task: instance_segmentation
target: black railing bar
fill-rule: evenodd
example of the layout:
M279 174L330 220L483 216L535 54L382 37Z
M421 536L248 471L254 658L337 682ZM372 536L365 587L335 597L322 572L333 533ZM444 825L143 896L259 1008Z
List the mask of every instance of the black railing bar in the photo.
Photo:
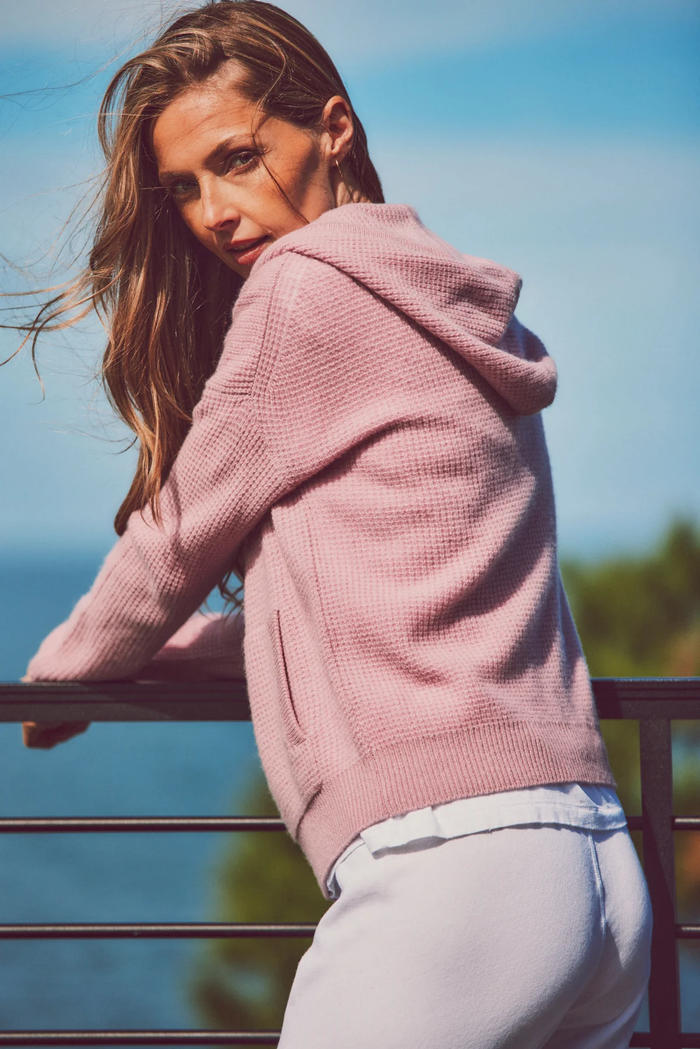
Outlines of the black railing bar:
M27 720L82 720L115 722L168 721L250 721L250 713L245 680L231 680L214 682L133 682L129 681L85 682L0 683L0 722L13 722Z
M228 923L220 922L200 923L188 922L184 923L90 923L0 924L0 940L53 939L112 939L135 938L147 939L196 938L202 939L253 938L313 938L316 925L312 923Z
M201 938L312 937L316 926L312 923L85 923L64 923L34 924L25 923L21 924L0 924L0 939L74 939L161 938ZM683 923L675 925L675 936L680 939L700 939L700 924Z
M694 830L700 830L700 816L673 816L672 821L673 829L677 831Z
M700 1049L700 1033L694 1032L684 1032L679 1035L664 1043L662 1049ZM630 1049L649 1049L653 1045L651 1032L645 1031L633 1033L630 1043Z
M692 1032L684 1032L677 1037L665 1043L664 1049L700 1049L700 1033ZM630 1043L630 1049L648 1049L652 1046L651 1035L649 1031L633 1033Z
M283 831L287 828L279 817L39 817L21 818L0 818L0 833L16 833L159 832L250 832ZM687 831L700 830L700 816L673 816L672 827L674 831ZM643 817L635 815L626 817L630 831L643 831Z
M700 816L671 816L672 829L675 831L689 831L700 830ZM643 817L638 815L627 816L627 823L630 831L643 831Z
M0 721L11 722L27 720L160 721L238 721L250 719L246 683L242 680L213 682L90 682L0 683ZM700 678L599 678L592 681L600 718L645 720L649 718L700 719Z
M74 1046L105 1045L119 1046L142 1045L185 1045L189 1046L208 1045L278 1045L280 1031L170 1030L24 1030L0 1032L0 1045L13 1046Z
M129 1046L163 1045L182 1046L213 1045L259 1045L274 1046L278 1044L280 1031L261 1031L251 1032L199 1030L152 1030L146 1031L132 1030L99 1030L61 1031L47 1030L43 1031L10 1031L0 1032L0 1045L9 1046L86 1046L90 1045ZM700 1032L684 1032L670 1049L700 1049ZM651 1042L650 1032L633 1033L630 1043L631 1049L649 1049Z
M137 938L272 938L312 937L316 926L312 923L59 923L39 924L23 923L19 924L0 924L0 939L102 939ZM700 924L682 923L675 926L676 937L680 939L700 939Z
M685 718L694 719L700 718L700 678L593 678L591 682L598 712L600 719L618 719L643 720L662 717L676 720Z
M283 831L287 828L279 817L55 817L37 818L0 818L0 833L75 833L98 832L240 832Z
M648 988L649 1023L651 1036L651 1049L664 1049L677 1044L681 1031L681 1013L678 944L676 937L676 893L674 837L672 829L673 801L673 772L671 724L668 718L661 717L639 723L641 796L643 817L643 853L644 869L653 911L651 954L651 970Z

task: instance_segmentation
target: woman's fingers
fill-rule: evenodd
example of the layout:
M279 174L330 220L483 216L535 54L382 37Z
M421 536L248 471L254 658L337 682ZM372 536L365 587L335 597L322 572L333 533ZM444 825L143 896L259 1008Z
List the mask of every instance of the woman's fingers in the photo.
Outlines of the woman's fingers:
M50 749L56 745L86 731L91 722L33 722L29 721L22 724L24 746L31 748Z
M26 747L32 748L49 749L60 743L86 731L90 724L90 721L72 722L43 722L25 721L22 725L23 742ZM20 681L27 683L31 682L29 675L25 675Z

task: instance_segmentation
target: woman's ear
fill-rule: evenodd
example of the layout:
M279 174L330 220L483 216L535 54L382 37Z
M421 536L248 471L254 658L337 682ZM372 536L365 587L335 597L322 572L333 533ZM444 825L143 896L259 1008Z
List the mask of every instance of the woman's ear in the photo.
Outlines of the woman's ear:
M321 118L328 159L334 164L343 160L349 153L352 143L354 132L354 127L352 114L349 104L342 96L337 95L330 98L324 108Z

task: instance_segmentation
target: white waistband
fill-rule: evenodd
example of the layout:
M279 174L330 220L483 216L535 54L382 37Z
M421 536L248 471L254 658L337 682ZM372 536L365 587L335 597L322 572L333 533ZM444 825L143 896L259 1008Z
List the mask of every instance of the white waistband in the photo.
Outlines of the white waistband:
M574 783L530 787L461 799L413 811L386 819L363 830L339 856L329 874L327 884L330 895L334 899L339 893L335 873L340 863L353 851L364 844L373 855L417 841L433 839L435 844L447 839L514 826L555 824L597 831L608 831L626 826L626 819L615 791L611 787Z

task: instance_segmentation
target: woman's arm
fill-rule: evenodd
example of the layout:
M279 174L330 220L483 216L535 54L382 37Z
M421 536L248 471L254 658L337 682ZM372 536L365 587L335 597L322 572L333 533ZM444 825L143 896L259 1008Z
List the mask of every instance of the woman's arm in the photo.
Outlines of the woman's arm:
M243 650L244 617L241 611L229 614L197 613L189 619L155 655L153 659L138 673L138 680L191 681L214 680L239 680L245 677ZM23 723L23 741L26 747L48 749L86 731L90 722L27 722ZM22 680L31 680L26 676Z
M244 539L273 505L298 483L279 459L270 453L257 402L269 370L261 368L263 381L256 386L257 365L266 345L268 309L278 267L270 267L269 279L259 281L254 294L245 295L236 308L219 365L194 412L192 425L162 490L159 522L148 507L131 515L124 533L110 552L89 593L78 602L70 617L47 637L27 668L29 681L130 679L137 676L197 609L236 560ZM281 337L278 310L275 341Z
M79 601L70 617L46 638L27 668L30 681L133 679L202 603L233 562L245 537L273 504L286 493L288 486L268 455L250 398L230 396L215 389L206 394L195 414L194 422L161 494L162 523L156 523L149 509L132 514L125 532L107 558L91 590Z
M125 532L108 556L90 592L80 600L70 617L47 637L28 667L29 678L34 681L135 679L202 603L239 556L242 543L275 504L365 439L388 418L382 395L387 379L376 381L383 359L367 351L358 335L357 316L369 325L378 320L394 325L393 314L377 310L374 296L364 287L325 263L288 254L272 259L241 293L219 364L194 412L193 422L162 491L160 523L147 508L131 515ZM158 673L167 673L164 662L158 659ZM367 390L375 391L371 405L367 401Z
M138 675L138 680L239 680L245 678L243 647L244 625L244 615L241 611L228 614L198 612L185 623L141 670Z

